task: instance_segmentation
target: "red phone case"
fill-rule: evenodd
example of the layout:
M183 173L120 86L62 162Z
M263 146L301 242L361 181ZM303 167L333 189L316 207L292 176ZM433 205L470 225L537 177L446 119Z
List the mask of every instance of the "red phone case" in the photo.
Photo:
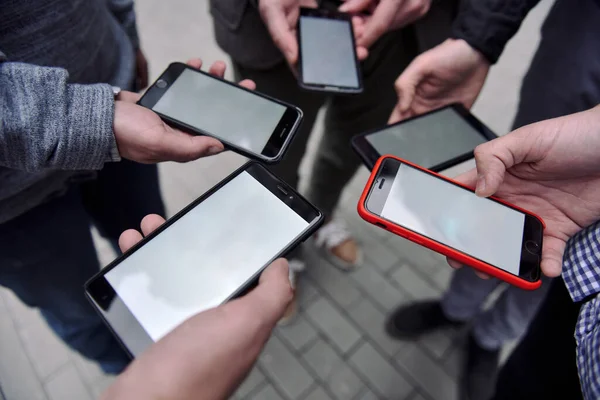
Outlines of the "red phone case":
M357 209L360 216L369 223L374 224L411 241L448 257L456 260L463 264L474 268L486 274L493 276L519 288L527 290L533 290L541 287L541 280L531 282L509 273L501 269L479 260L407 229L382 218L368 211L365 205L367 198L378 171L385 158L391 158L418 169L437 176L446 181L451 182L472 191L474 189L467 186L392 155L383 155L376 163L359 201ZM546 227L544 221L538 216L528 211L509 203L495 197L490 197L495 200L534 217L540 220L544 228Z

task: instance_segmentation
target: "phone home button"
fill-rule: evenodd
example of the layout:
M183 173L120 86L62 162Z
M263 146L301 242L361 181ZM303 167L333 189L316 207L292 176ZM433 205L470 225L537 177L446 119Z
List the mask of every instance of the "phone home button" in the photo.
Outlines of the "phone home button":
M528 252L532 254L539 254L540 249L538 244L536 242L532 241L528 241L525 243L525 247Z

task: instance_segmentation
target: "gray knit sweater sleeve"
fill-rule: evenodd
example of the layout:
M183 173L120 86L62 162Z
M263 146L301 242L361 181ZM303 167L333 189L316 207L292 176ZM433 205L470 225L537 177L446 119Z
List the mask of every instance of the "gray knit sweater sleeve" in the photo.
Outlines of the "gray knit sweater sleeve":
M114 97L110 85L104 84L82 85L68 83L68 73L65 69L44 67L21 63L1 62L3 56L0 52L0 166L31 172L46 169L81 170L93 170L102 168L105 162L120 160L113 131Z

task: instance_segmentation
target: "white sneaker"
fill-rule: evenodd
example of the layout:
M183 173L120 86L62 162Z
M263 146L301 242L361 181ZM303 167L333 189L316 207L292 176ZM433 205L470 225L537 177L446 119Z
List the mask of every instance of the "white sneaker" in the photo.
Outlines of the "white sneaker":
M285 326L291 324L294 320L297 314L296 293L297 295L297 275L305 269L305 263L298 259L292 259L288 261L289 271L289 278L291 287L294 289L294 296L291 302L285 312L283 316L278 323L279 326Z
M321 249L326 258L337 267L343 270L348 271L353 270L359 267L363 264L363 255L361 250L357 243L343 221L337 220L332 220L326 224L316 232L314 242L317 248ZM351 251L356 254L354 259L347 259L339 255L342 246L349 246Z

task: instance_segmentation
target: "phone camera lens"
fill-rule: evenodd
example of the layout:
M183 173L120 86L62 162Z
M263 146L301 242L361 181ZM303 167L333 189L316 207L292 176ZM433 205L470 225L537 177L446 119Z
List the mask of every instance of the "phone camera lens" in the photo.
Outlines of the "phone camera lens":
M166 81L165 81L161 79L160 79L156 82L156 86L161 89L164 89L167 85Z
M291 195L287 198L289 198L289 200L293 200L293 196Z

